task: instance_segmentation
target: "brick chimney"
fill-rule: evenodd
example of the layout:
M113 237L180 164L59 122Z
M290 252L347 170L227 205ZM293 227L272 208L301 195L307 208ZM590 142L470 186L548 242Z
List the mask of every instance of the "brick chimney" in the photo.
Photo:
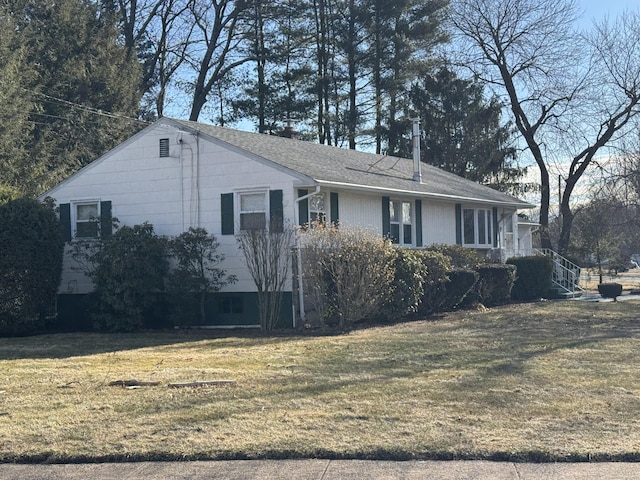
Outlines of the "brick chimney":
M299 132L294 130L292 124L292 120L287 120L287 124L284 128L284 129L279 135L279 136L296 140L299 138Z

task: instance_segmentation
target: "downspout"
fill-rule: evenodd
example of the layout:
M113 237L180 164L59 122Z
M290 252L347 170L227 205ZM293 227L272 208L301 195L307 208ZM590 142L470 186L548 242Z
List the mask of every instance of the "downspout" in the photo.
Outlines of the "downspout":
M196 218L195 220L196 224L195 226L199 228L200 226L200 210L199 206L200 200L200 181L199 177L200 163L200 158L199 131L196 131L196 149L195 184L196 196L195 200Z
M302 273L301 236L299 232L296 235L297 262L298 272L298 287L300 318L303 323L306 319L304 303L303 278ZM307 199L320 193L320 187L318 184L315 191L311 193L295 199L294 217L299 217L299 202ZM295 315L293 321L293 327L296 327ZM300 218L297 218L297 224L300 224Z

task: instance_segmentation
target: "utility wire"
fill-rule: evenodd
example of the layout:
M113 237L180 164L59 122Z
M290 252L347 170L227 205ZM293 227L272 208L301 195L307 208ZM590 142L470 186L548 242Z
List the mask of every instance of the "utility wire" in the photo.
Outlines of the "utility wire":
M126 120L149 125L151 122L120 114L109 112L73 102L50 95L38 92L33 92L33 94L50 101L54 101L59 103L77 108L89 113L110 118ZM34 114L38 114L37 112L33 112ZM39 114L43 116L47 114Z

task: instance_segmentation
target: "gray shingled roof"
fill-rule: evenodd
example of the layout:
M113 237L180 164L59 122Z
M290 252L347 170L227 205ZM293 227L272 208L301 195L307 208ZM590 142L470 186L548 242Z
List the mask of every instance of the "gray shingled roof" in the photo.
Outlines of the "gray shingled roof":
M422 183L413 180L413 160L368 153L275 136L255 133L175 119L165 119L186 128L196 130L202 134L211 137L311 179L316 184L339 188L381 191L390 193L394 191L409 194L446 199L454 201L480 201L485 203L506 205L518 208L530 208L534 206L516 198L426 164L421 164Z

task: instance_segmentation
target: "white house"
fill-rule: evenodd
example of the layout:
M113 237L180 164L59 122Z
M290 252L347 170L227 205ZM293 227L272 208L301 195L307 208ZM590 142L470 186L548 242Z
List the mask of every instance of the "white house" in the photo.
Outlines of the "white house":
M433 167L411 160L337 148L288 138L252 133L163 117L41 196L54 198L59 207L67 241L90 238L110 229L110 217L116 217L122 226L151 222L159 235L175 236L193 226L205 227L220 243L219 252L227 256L222 267L239 279L224 289L210 306L208 314L212 325L256 325L255 286L246 271L234 234L250 224L270 225L271 218L283 218L286 224L306 224L314 214L324 213L328 219L343 226L360 226L387 236L400 245L416 249L435 243L456 244L486 252L504 259L514 255L531 230L518 225L517 209L533 208L531 204ZM90 279L73 267L71 259L66 256L58 303L68 312L80 297L92 289ZM289 325L294 322L289 291L285 311ZM95 219L104 219L101 230Z

